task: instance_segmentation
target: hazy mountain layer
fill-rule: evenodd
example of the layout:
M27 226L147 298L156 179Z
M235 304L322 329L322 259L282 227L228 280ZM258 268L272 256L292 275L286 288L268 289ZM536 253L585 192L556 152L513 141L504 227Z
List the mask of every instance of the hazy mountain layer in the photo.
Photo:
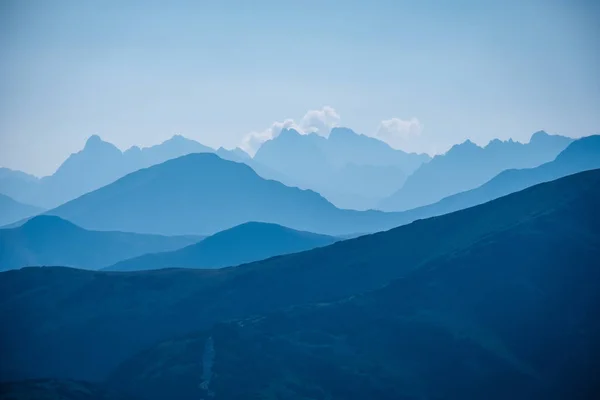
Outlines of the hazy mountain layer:
M588 170L600 168L600 136L594 135L574 141L552 161L534 168L505 170L478 188L447 197L434 204L407 211L403 213L409 220L441 215L481 204L540 183L551 181L572 174Z
M164 342L121 365L110 378L110 385L145 399L160 399L173 392L183 399L204 398L227 399L260 398L388 399L409 398L563 399L568 398L590 398L598 390L600 320L600 271L597 260L600 256L600 186L579 191L581 196L555 208L543 210L505 229L491 233L467 246L432 259L381 289L332 303L293 307L259 317L218 325L206 332ZM197 362L209 358L211 363Z
M127 174L174 158L193 153L212 153L214 150L195 141L176 135L161 144L145 148L133 147L122 153L114 144L103 141L98 135L90 137L81 151L70 155L52 175L39 179L18 171L12 171L4 168L0 176L0 192L24 202L48 208L54 207L111 183ZM232 150L227 150L220 148L217 152L221 157L238 161L246 160L249 156L240 149Z
M264 143L256 153L254 161L278 171L284 175L283 183L317 191L340 208L363 209L373 208L379 199L389 196L400 187L407 175L429 160L429 156L409 153L393 149L382 141L363 135L358 134L347 128L333 128L330 134L327 138L314 134L301 134L292 129L283 130L279 136Z
M148 270L163 268L218 268L237 265L280 255L298 252L331 244L340 239L329 236L297 231L281 226L273 224L250 222L218 233L204 239L200 242L175 251L148 254L119 262L104 270L123 271Z
M196 242L200 241L202 237L171 237L118 232L101 232L85 230L73 224L58 217L42 215L32 218L21 226L16 228L0 230L0 270L5 270L31 266L68 266L89 269L97 269L119 261L151 252L175 250Z
M378 231L391 228L404 222L403 216L375 211L358 212L338 209L315 192L288 187L276 181L266 180L257 175L251 168L244 164L224 160L213 154L192 154L132 173L109 185L76 199L48 212L73 222L88 229L101 230L113 230L170 235L193 234L212 234L251 221L279 224L297 230L333 235Z
M397 211L406 210L434 203L445 197L468 190L473 189L483 184L504 170L518 168L532 168L552 160L571 143L572 139L561 136L549 135L544 132L537 132L532 137L529 143L524 144L510 140L505 142L495 139L483 148L476 145L470 141L452 147L446 154L434 157L430 162L423 165L411 175L407 179L398 191L380 203L380 209L390 211Z
M579 304L595 316L588 306L597 294L598 278L589 274L590 254L598 252L599 222L595 206L600 198L600 170L593 170L536 186L469 209L420 221L388 231L335 243L329 246L231 268L208 270L166 270L135 272L103 272L58 268L31 268L0 273L0 319L3 323L3 336L0 342L0 375L5 379L48 377L97 380L105 377L124 360L153 343L209 327L216 322L266 313L294 305L329 302L381 287L395 279L407 277L411 289L396 291L400 299L388 312L412 312L421 307L432 307L436 323L454 323L454 313L461 310L460 302L441 293L429 306L417 297L401 301L402 296L421 296L441 290L465 294L464 312L504 345L516 359L547 377L538 358L522 353L521 347L497 328L501 322L509 329L518 329L520 323L510 323L512 318L520 318L513 301L525 300L522 310L534 310L536 296L551 299L556 295L555 302L540 303L539 316L556 314L545 321L564 321L564 340L549 343L566 343L582 320L573 305ZM470 349L466 361L495 375L501 364L485 361L494 354L478 351L482 358L474 358ZM551 339L553 329L545 329L545 336L538 336L540 330L526 327L521 333L528 346ZM455 263L432 278L414 278L412 274L423 267L426 276L439 263ZM489 297L489 303L482 303L482 311L473 317L469 314L478 301L481 292ZM572 344L585 347L595 325L582 325L586 336ZM408 325L409 344L420 335L416 325ZM173 370L162 375L175 374L176 379L189 367L173 364ZM510 364L507 388L515 384L515 367ZM444 328L439 345L448 350L448 329ZM139 370L131 368L131 385L140 377ZM385 344L389 337L383 330L382 335L371 339ZM180 351L164 347L166 359ZM458 319L458 333L471 320ZM427 341L436 344L434 332L427 330ZM481 245L499 243L481 254ZM460 262L461 257L475 257L476 262ZM548 368L558 368L557 358L552 358ZM407 355L404 366L411 366L413 356ZM438 316L447 301L449 313ZM338 360L326 347L323 355ZM301 373L290 363L292 377ZM492 323L485 319L485 313L498 320ZM357 347L341 347L342 354ZM475 348L482 348L481 339L476 339ZM266 346L265 363L272 350ZM201 381L199 375L193 386L196 390ZM199 363L203 354L199 350L195 358ZM466 280L455 287L454 279ZM363 321L368 315L357 316L357 321ZM566 292L578 296L565 299ZM567 354L563 346L556 354ZM382 374L390 370L382 363ZM231 361L224 360L228 372ZM154 385L150 374L147 383ZM531 319L538 313L527 313ZM222 344L216 341L217 352ZM503 309L508 313L500 319ZM497 346L493 340L487 346Z

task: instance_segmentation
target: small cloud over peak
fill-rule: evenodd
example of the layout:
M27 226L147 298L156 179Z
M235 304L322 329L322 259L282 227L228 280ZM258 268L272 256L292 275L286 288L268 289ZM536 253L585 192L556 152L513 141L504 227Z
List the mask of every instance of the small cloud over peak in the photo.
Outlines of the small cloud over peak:
M341 119L340 115L336 111L336 110L329 106L326 106L319 110L311 110L306 113L302 119L300 126L304 133L316 133L322 136L328 135L332 128L338 126Z
M280 135L283 130L294 130L301 134L305 134L314 133L322 136L326 136L332 128L338 126L341 119L335 109L329 106L325 106L317 110L308 110L298 123L293 119L286 119L282 121L276 121L268 128L259 132L252 132L245 136L240 147L249 154L254 155L258 149L263 143Z

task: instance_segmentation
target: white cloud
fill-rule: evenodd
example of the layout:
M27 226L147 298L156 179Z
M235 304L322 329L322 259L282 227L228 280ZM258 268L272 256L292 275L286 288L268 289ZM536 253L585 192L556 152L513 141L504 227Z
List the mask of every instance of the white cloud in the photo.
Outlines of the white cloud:
M341 118L339 114L331 106L326 106L319 110L311 110L306 113L302 119L300 125L304 133L316 133L322 136L328 135L332 128L338 126Z
M395 149L400 149L406 151L417 151L418 143L416 143L423 130L423 126L418 119L414 118L407 120L403 120L399 118L393 118L381 121L381 122L374 136L379 139L385 142Z
M276 121L266 130L258 132L252 132L245 136L240 147L253 156L260 146L265 142L278 136L283 129L294 129L302 134L314 133L325 136L330 132L331 128L338 126L340 120L340 116L331 106L326 106L318 110L309 110L297 124L293 119L287 119L283 121Z

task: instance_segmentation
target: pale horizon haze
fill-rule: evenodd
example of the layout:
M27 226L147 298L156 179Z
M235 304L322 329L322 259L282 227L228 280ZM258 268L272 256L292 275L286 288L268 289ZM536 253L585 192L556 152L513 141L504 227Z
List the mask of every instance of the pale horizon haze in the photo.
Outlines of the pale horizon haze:
M285 126L325 134L333 126L345 126L363 134L377 137L402 150L437 154L466 139L482 145L496 138L527 142L534 131L577 137L600 133L600 3L586 0L428 1L216 1L5 1L0 2L0 165L40 176L51 174L71 153L81 150L87 138L95 134L121 148L155 145L178 133L214 148L242 146L250 152Z

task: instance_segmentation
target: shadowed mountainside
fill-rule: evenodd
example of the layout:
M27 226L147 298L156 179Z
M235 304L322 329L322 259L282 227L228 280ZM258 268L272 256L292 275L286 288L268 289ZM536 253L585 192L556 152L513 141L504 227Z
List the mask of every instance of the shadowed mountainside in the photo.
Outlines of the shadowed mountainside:
M490 254L501 251L512 257L499 259L522 266L524 274L535 266L543 267L546 261L556 260L559 264L548 266L553 273L560 274L566 257L575 257L584 272L589 264L589 254L598 251L598 216L595 206L600 199L600 170L593 170L542 184L479 206L442 216L419 221L388 231L339 242L329 246L231 268L208 270L165 270L134 272L87 271L63 268L30 268L0 273L0 320L3 324L1 345L0 374L4 379L50 377L99 380L103 378L121 362L154 342L209 327L216 322L270 312L294 305L335 301L359 293L379 288L394 279L408 277L416 270L439 260L476 252L479 245L506 232L526 240L531 235L542 234L541 244L532 241L530 253L521 251L525 245L502 239ZM489 278L504 271L493 258L470 265L469 269L480 268L475 275L480 280L490 264ZM512 282L516 285L530 286L526 275L515 275ZM565 240L564 254L555 241ZM546 259L540 248L553 253ZM582 287L581 296L593 293ZM596 283L591 274L585 282ZM562 312L560 307L545 312ZM510 301L510 292L506 292L506 301ZM459 278L463 273L453 268ZM531 295L538 293L533 285ZM565 291L577 286L564 286ZM559 284L560 279L548 278Z
M279 225L251 222L215 234L204 239L200 242L175 251L149 254L122 261L103 270L124 271L149 270L163 268L218 268L252 262L279 255L294 253L328 245L340 240L329 236L297 231Z
M134 400L127 397L116 394L101 387L90 383L65 380L33 380L5 383L0 383L0 400Z
M164 342L122 364L108 380L113 387L149 400L161 398L176 391L181 399L205 398L211 392L214 399L273 398L300 399L312 398L335 399L413 399L428 398L543 399L590 398L600 387L597 377L600 372L600 322L597 317L600 313L600 211L597 207L600 191L596 180L596 187L582 192L581 196L569 203L534 214L513 225L480 238L469 246L435 258L383 288L337 302L294 307L259 317L218 325L208 331ZM209 357L211 364L197 362Z

